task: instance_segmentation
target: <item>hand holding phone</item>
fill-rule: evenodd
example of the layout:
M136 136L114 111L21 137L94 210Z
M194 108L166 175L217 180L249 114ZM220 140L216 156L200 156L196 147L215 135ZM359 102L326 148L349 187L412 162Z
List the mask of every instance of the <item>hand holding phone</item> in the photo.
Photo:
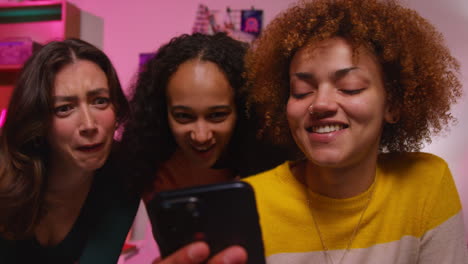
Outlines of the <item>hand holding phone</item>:
M233 245L239 245L247 251L249 264L265 264L264 251L253 189L246 182L229 182L220 184L207 185L177 190L162 192L156 195L154 199L149 202L147 207L153 228L153 232L160 248L162 257L167 257L186 245L196 241L205 241L209 246L212 256Z
M231 247L224 250L214 256L208 260L209 254L209 249L207 244L203 242L195 242L191 244L180 249L171 255L166 258L162 259L155 260L152 264L197 264L202 263L213 264L226 263L226 260L228 263L243 264L247 264L247 255L246 251L242 248L238 246Z

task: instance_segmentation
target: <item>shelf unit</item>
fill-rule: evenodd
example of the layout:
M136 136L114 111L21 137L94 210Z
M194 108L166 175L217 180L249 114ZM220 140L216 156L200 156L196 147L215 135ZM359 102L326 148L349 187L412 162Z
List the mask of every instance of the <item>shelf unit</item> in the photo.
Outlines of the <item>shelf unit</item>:
M0 41L9 39L22 38L26 37L42 45L54 40L62 40L66 38L74 37L78 38L80 35L80 10L74 5L63 0L53 0L49 1L31 1L12 3L0 3ZM23 65L0 65L0 112L4 109L6 109L16 80Z

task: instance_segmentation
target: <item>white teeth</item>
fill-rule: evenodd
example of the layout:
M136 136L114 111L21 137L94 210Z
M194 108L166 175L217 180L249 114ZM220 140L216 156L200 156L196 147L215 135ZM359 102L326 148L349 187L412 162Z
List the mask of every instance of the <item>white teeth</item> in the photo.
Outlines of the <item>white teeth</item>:
M335 125L331 125L315 126L312 127L312 132L319 133L328 133L340 130L344 128L344 125L340 125L336 124Z
M206 146L208 147L204 147L194 148L198 151L205 151L211 148L211 146Z

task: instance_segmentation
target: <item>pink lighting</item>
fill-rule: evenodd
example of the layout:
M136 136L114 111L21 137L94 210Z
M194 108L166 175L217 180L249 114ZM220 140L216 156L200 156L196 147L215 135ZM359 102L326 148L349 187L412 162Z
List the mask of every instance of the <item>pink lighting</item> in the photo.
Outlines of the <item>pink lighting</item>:
M2 127L6 119L7 110L6 109L2 109L0 112L0 127Z

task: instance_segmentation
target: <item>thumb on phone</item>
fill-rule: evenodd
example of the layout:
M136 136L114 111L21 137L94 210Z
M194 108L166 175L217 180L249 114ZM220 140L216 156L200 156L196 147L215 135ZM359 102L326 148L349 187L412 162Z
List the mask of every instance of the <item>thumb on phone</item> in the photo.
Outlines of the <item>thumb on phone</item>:
M162 260L155 260L153 264L196 264L203 263L208 257L210 253L209 248L207 244L203 242L196 242L191 244L180 249L168 257ZM222 251L216 255L207 262L210 264L245 264L247 260L247 255L246 250L239 246L232 246Z
M245 249L243 247L239 246L232 246L216 254L213 258L212 257L208 263L209 264L243 264L247 263L247 253Z
M196 264L201 263L207 259L210 253L209 248L207 244L203 242L195 242L184 247L180 249L171 255L164 259L158 259L153 262L153 264Z

